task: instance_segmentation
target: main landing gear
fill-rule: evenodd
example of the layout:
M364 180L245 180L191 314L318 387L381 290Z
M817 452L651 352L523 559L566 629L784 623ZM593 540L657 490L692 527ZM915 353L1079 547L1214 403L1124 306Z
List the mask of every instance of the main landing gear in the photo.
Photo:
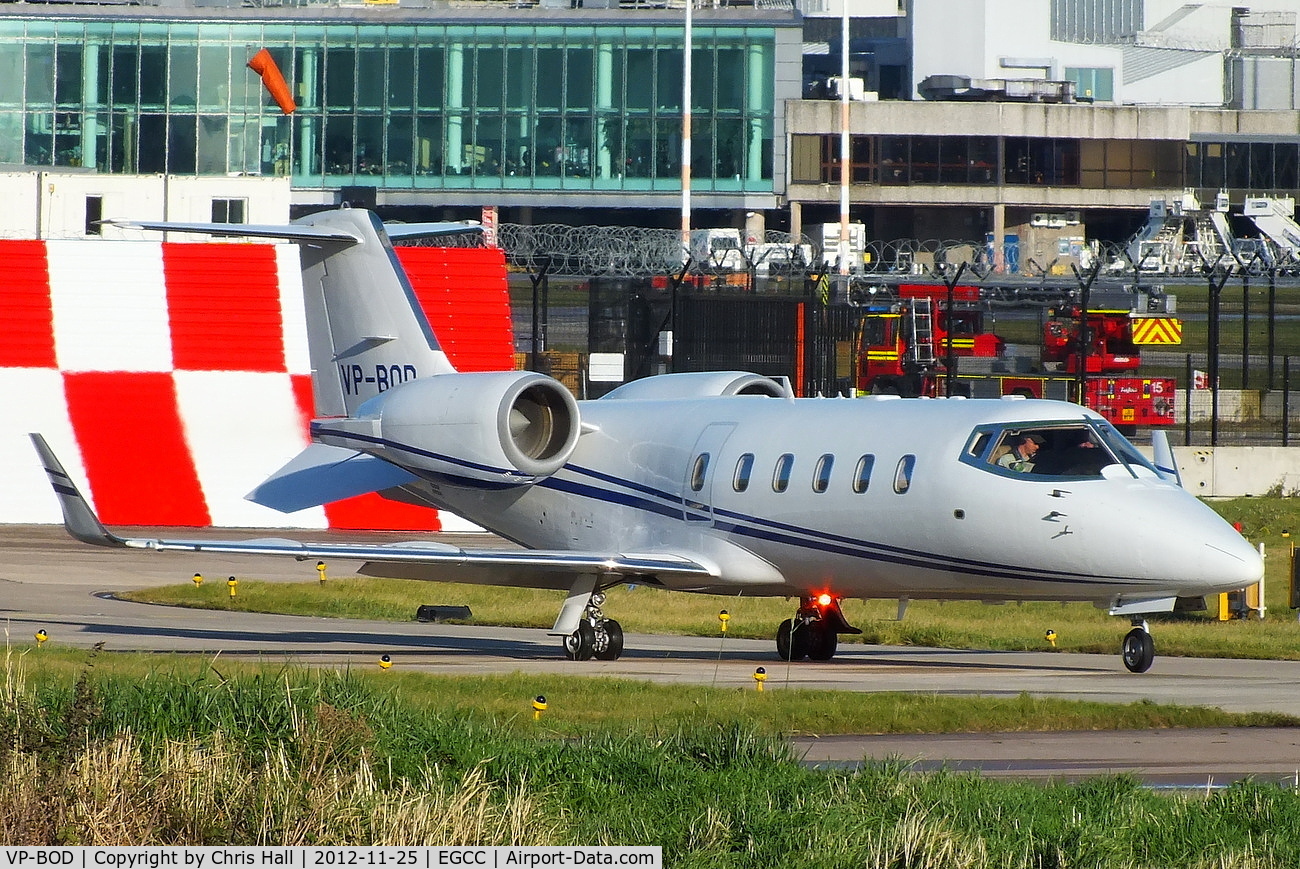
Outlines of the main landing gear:
M1154 658L1154 643L1145 619L1136 618L1131 621L1132 629L1124 638L1121 649L1123 663L1130 672L1137 673L1146 672L1152 665Z
M786 661L796 661L806 658L817 661L825 661L833 658L837 650L839 633L860 634L862 630L848 624L840 608L840 599L828 593L823 593L813 597L804 597L794 618L783 621L777 630L776 641L778 657Z
M605 600L605 594L596 591L590 596L576 630L563 638L563 644L566 657L570 660L588 660L592 658L610 661L618 659L622 655L624 640L621 625L615 620L604 617L601 608Z

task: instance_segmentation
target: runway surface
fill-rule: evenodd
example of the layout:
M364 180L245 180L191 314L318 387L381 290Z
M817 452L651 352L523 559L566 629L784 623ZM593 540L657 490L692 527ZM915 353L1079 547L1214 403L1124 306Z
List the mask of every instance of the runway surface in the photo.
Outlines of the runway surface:
M301 582L316 575L312 564L279 559L108 550L79 544L53 526L0 526L0 607L10 636L23 642L43 628L56 643L85 648L102 641L110 651L174 651L368 667L387 653L401 669L440 673L522 672L615 677L752 689L755 667L767 669L766 690L804 688L1015 697L1019 694L1120 703L1143 702L1217 706L1230 711L1276 711L1300 717L1300 663L1159 657L1147 674L1128 674L1117 656L1045 653L973 652L845 644L831 662L786 664L777 660L771 641L627 635L625 655L617 662L565 661L557 641L539 630L226 613L140 605L111 598L114 591L187 581L197 571L213 579L229 575ZM916 760L923 769L941 765L999 775L1073 778L1105 772L1136 771L1153 781L1202 786L1249 776L1293 781L1300 772L1300 729L1251 729L1212 731L1175 730L1135 734L1029 734L805 738L795 743L808 760L842 764L871 758L900 757ZM263 532L148 529L148 536L196 537L209 532L226 537L271 536ZM493 545L494 537L445 535L439 540L476 546ZM330 565L333 575L346 575L352 568L341 562ZM309 537L323 532L294 532L284 536Z

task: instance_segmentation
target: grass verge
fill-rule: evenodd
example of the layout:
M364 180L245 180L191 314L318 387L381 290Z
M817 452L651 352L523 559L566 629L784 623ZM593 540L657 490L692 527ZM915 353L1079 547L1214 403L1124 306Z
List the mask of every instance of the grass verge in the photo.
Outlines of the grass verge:
M377 675L295 670L231 672L167 665L142 678L125 674L115 656L48 655L9 653L0 700L0 836L9 845L501 844L660 845L671 867L786 867L796 858L800 866L945 867L1273 867L1300 863L1300 794L1274 785L1247 783L1207 796L1154 796L1128 776L1046 786L996 782L950 773L910 775L904 763L874 764L858 772L823 772L801 766L783 741L736 720L640 728L596 727L563 734L544 727L510 728L479 711L431 707L404 682L387 684ZM429 679L440 687L458 680Z
M1174 727L1300 726L1300 719L1276 713L1228 713L1219 709L1140 702L1124 705L1025 696L1011 698L890 693L859 693L796 689L758 691L685 684L660 684L638 680L530 674L443 676L404 671L399 667L386 671L371 669L344 671L349 684L397 693L405 706L422 710L424 714L478 720L508 731L568 738L601 730L653 734L697 725L730 726L741 721L761 735L980 732L1144 729ZM292 672L291 666L277 669L230 660L126 653L100 653L89 658L83 651L45 647L28 651L25 659L41 673L42 684L66 693L92 660L97 676L119 683L170 683L202 686ZM549 700L542 722L534 722L530 700L540 694ZM769 688L781 688L780 668L770 668ZM201 716L217 721L216 713L201 712Z

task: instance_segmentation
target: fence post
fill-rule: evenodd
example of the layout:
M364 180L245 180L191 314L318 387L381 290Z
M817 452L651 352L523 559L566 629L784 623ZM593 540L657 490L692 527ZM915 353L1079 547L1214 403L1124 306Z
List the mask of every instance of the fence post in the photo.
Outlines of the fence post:
M1081 405L1087 407L1087 363L1091 340L1089 322L1090 290L1100 271L1101 261L1097 260L1085 276L1072 263L1071 268L1079 287L1080 295L1080 309L1078 329L1078 347L1075 400Z
M940 275L946 287L946 304L947 302L945 329L946 333L945 374L945 395L953 396L957 372L957 358L954 337L954 326L955 288L969 264L962 262L950 280L945 274Z
M1243 274L1242 279L1242 349L1241 353L1242 365L1242 378L1241 387L1243 391L1249 388L1250 374L1249 337L1250 303L1249 291L1250 287L1249 274Z
M532 285L531 338L531 345L528 370L538 372L540 365L540 355L546 348L546 327L548 314L546 309L549 305L549 288L548 275L551 269L552 263L549 257L544 257L540 261L536 272L530 271L529 276Z
M1283 369L1282 373L1283 387L1282 414L1283 414L1282 425L1282 444L1284 447L1289 446L1289 420L1290 416L1289 409L1290 379L1289 372L1290 368L1289 364L1291 356L1283 356Z
M1193 383L1192 355L1188 352L1185 356L1185 371L1184 390L1185 394L1184 435L1184 446L1191 446L1192 440L1192 405Z
M1208 350L1209 354L1208 363L1209 388L1211 393L1211 403L1210 446L1218 446L1219 415L1220 333L1221 291L1231 275L1231 271L1217 262L1206 273L1209 292L1208 303L1208 325L1209 333Z
M1267 331L1267 388L1270 390L1274 388L1275 377L1274 358L1276 333L1276 265L1270 265L1268 269L1269 281Z

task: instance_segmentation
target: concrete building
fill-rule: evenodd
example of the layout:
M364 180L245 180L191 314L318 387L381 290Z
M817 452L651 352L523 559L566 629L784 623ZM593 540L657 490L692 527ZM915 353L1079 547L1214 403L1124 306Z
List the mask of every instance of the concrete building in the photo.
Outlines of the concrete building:
M1008 263L1069 259L1086 237L1121 241L1140 225L1151 199L1166 199L1189 189L1209 203L1223 190L1238 209L1247 195L1295 196L1300 118L1295 60L1296 20L1300 4L1290 0L1228 5L1135 0L1054 0L1050 2L910 0L904 14L910 57L910 100L861 100L850 105L851 219L865 223L873 238L1003 239ZM795 226L838 219L840 172L840 108L829 101L805 100L787 107L790 162L786 200ZM869 62L858 67L869 85L886 77Z
M140 173L174 179L287 178L291 210L301 211L345 200L378 207L394 218L465 216L495 205L503 222L677 225L681 203L683 6L618 0L541 0L535 5L488 0L314 1L287 5L211 0L148 0L142 3L0 4L0 163L31 168L93 169L99 177ZM799 0L798 9L775 1L693 8L691 196L696 226L744 226L747 213L762 215L770 228L796 229L839 218L840 113L827 88L838 72L843 2L849 4L851 94L850 211L872 237L1008 241L1012 264L1071 255L1085 238L1122 240L1141 224L1150 200L1194 191L1207 202L1224 190L1238 206L1247 195L1295 196L1300 132L1296 32L1300 0L1242 0L1234 5L1148 0ZM297 111L283 115L244 63L266 47L290 81ZM212 200L240 198L217 189Z
M101 174L250 175L290 177L295 206L333 205L341 198L378 206L673 209L681 194L682 9L553 8L493 2L454 3L432 0L426 5L317 3L285 6L5 4L0 12L0 163L94 168ZM692 186L700 208L772 210L785 183L784 105L799 95L800 30L793 7L698 9L694 17ZM297 111L284 115L245 63L261 49L268 49L290 84Z
M115 217L139 220L268 224L280 224L289 220L291 190L288 177L225 177L215 176L119 175L61 169L0 172L0 200L7 205L0 213L0 239L79 239L84 238L139 239L142 232L98 222L105 218ZM197 237L182 237L178 240L189 241Z

